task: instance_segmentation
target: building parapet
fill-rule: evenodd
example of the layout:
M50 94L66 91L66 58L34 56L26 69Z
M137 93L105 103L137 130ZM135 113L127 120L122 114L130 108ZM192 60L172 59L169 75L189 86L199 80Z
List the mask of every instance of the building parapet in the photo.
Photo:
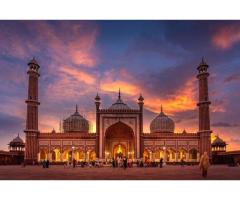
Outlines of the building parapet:
M102 113L119 113L117 114L122 113L129 113L127 114L132 113L141 113L141 111L137 109L133 109L123 110L107 109L101 109L97 112Z

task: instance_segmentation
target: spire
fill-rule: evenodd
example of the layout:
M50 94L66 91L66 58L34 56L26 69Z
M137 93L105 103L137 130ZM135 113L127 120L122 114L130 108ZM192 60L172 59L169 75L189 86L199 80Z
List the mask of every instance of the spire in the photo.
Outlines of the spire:
M18 132L18 136L19 138L19 134Z
M33 64L38 65L38 63L36 59L35 58L34 56L29 62L29 64Z
M140 95L138 99L139 101L143 101L144 99L141 93L140 94Z
M163 113L163 108L161 104L161 113Z
M119 92L118 99L121 99L121 96L120 89L119 87Z
M95 101L100 101L101 100L98 93L97 94L95 98Z
M76 114L78 111L78 107L76 103Z
M200 64L201 65L207 65L207 64L204 59L204 56L203 56L201 61Z

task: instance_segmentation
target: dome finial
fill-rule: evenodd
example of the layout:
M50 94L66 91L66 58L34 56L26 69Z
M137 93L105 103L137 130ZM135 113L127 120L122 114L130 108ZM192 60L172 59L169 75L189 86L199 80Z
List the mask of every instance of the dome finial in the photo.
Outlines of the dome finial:
M121 94L120 89L119 87L119 92L118 99L121 99Z
M204 59L204 56L202 56L202 59L200 65L206 65L206 63Z
M78 105L76 103L76 112L78 112Z
M97 91L97 94L95 98L95 101L100 101L101 99Z
M161 113L163 113L163 108L161 103Z
M140 94L138 100L138 101L143 102L144 100L144 99L141 93Z

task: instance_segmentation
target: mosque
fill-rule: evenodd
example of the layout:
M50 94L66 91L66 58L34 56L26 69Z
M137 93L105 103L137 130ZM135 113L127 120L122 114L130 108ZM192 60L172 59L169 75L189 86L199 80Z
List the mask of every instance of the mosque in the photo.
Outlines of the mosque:
M139 109L134 109L128 106L124 101L119 90L116 100L109 108L101 108L101 97L97 94L95 98L96 116L96 133L89 132L89 121L80 114L77 105L74 113L63 121L63 131L59 132L54 131L50 132L41 132L38 128L38 108L40 104L38 95L39 63L33 58L28 64L28 96L26 101L27 107L26 129L24 131L26 136L25 143L25 161L29 163L37 162L47 159L54 163L59 163L74 159L78 161L89 161L99 159L106 159L115 158L118 156L127 156L128 158L137 159L143 158L144 160L157 161L162 158L169 163L174 163L179 162L183 159L187 162L195 163L199 161L200 157L205 151L211 156L211 134L209 112L209 107L210 103L208 95L208 65L203 59L197 68L198 72L197 77L199 84L199 95L198 108L199 128L197 132L191 133L184 131L181 133L174 132L175 128L175 123L164 111L162 107L160 113L154 118L150 124L150 133L143 132L143 115L144 99L142 95L136 100Z

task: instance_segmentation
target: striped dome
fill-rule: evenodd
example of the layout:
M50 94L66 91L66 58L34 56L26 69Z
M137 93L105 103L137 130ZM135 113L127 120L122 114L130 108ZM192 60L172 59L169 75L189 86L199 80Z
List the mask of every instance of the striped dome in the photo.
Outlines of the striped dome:
M217 135L215 139L212 143L212 146L226 146L226 142L224 141Z
M161 106L161 111L159 115L154 119L152 121L150 125L150 132L153 133L174 133L174 131L175 125L173 120L171 119L166 115L164 113L162 109L162 107Z
M80 115L78 111L77 107L76 105L76 110L74 114L73 114L69 117L63 121L63 126L64 132L88 132L89 130L89 124L88 120L87 120L82 116Z
M130 110L131 108L126 104L122 101L121 96L120 90L119 88L119 93L117 101L108 108L111 110Z

